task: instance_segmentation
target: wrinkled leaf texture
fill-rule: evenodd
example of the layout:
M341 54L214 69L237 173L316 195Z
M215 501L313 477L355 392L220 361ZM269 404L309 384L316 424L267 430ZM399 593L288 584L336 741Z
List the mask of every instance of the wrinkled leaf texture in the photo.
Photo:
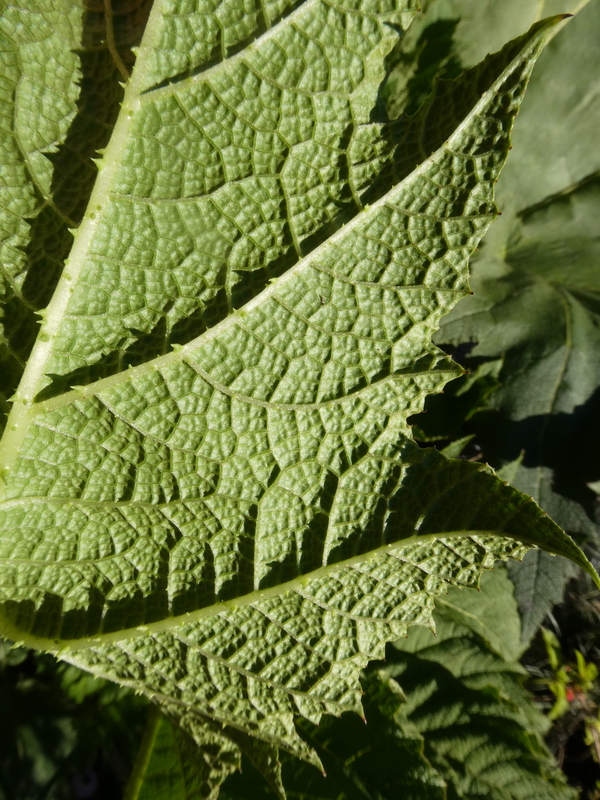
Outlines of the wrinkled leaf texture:
M526 673L517 661L521 648L520 619L510 580L502 568L483 575L480 593L451 589L447 596L437 599L434 617L436 632L416 627L387 650L387 663L372 665L363 679L366 725L353 715L324 720L317 728L303 723L303 732L319 752L327 773L326 777L296 759L283 756L283 780L289 796L302 800L343 797L347 800L393 800L402 796L415 800L475 800L482 797L492 800L568 800L577 794L567 786L542 739L549 725L521 683ZM260 799L269 797L263 778L246 765L241 773L225 781L221 795L225 800Z
M453 83L439 84L417 118L387 121L377 97L385 74L385 58L415 10L413 1L352 0L203 5L181 0L156 0L91 195L18 384L1 444L0 571L1 628L3 635L52 652L85 669L145 692L201 744L209 737L224 751L258 736L265 764L275 744L316 763L316 757L294 730L295 714L317 721L322 714L361 709L359 671L414 622L429 623L434 597L453 583L471 585L497 558L522 555L525 544L539 544L588 564L575 546L529 499L499 482L490 471L415 448L405 421L458 370L430 341L440 319L467 290L467 260L494 215L493 186L508 151L510 127L551 19ZM20 368L7 328L20 313L25 328L32 310L22 254L39 214L54 203L47 162L75 114L73 88L82 73L70 47L60 49L56 37L72 43L78 23L71 5L32 2L4 9L3 30L12 47L14 88L5 95L2 111L17 136L8 152L11 166L5 277L4 357ZM27 81L19 72L24 52L45 76ZM19 118L25 98L39 116Z

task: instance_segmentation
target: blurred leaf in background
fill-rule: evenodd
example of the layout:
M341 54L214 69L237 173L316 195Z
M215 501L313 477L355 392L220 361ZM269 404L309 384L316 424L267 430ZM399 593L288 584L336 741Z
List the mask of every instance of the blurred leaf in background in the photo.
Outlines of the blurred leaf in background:
M0 730L0 799L5 800L66 800L113 800L120 797L138 747L147 713L147 701L128 690L90 675L47 656L0 641L0 707L2 715Z

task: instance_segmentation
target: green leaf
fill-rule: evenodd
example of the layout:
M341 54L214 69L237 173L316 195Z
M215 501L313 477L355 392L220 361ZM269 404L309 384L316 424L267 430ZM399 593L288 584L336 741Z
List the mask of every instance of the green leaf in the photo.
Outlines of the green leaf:
M459 458L464 450L465 446L469 444L472 440L474 436L470 435L452 442L440 451L446 458Z
M577 569L570 561L563 559L554 559L539 551L531 552L524 558L523 562L510 571L515 587L523 620L523 645L526 646L532 639L545 617L557 603L562 601L567 582L576 575Z
M0 332L0 409L7 411L39 329L39 312L49 303L74 239L71 233L83 216L97 173L93 158L106 146L123 97L122 78L106 45L107 29L111 30L121 64L134 61L130 47L138 43L147 17L148 0L129 11L125 6L109 26L102 12L85 10L79 2L28 0L18 6L0 3L1 69L4 93L0 102L2 137L0 192L0 242L2 325ZM0 419L0 428L4 429L4 413Z
M40 307L34 304L38 287L33 288L28 280L28 247L31 243L31 231L40 215L51 216L55 224L61 213L52 196L53 164L50 158L65 139L74 116L79 92L77 82L80 77L79 62L74 50L83 10L78 4L64 0L51 4L28 0L17 7L0 2L0 68L2 79L0 100L1 160L0 187L0 294L3 311L0 333L0 410L5 413L9 410L9 397L15 389L37 329L33 313Z
M513 595L513 589L505 570L500 567L492 572L483 574L479 592L451 590L447 597L441 597L436 600L436 620L443 619L444 631L451 630L453 635L459 626L465 629L469 636L475 636L484 641L489 649L501 657L505 662L516 665L522 652L520 633L521 624L516 602ZM407 642L397 642L398 649L414 651L412 647L423 638L431 645L434 641L425 630L419 630L410 638L411 648ZM442 643L444 632L436 626L436 642Z
M500 4L492 0L481 0L477 2L470 0L428 0L425 4L429 19L451 18L457 21L454 46L463 67L469 67L479 62L490 52L497 50L506 41L520 36L539 20L558 14L575 14L589 2L589 0L507 0Z
M343 798L347 800L386 800L406 796L413 800L446 800L445 782L423 755L423 740L412 726L398 726L395 717L404 698L396 682L383 681L373 674L362 680L364 691L364 721L355 715L345 715L340 719L329 717L316 726L305 723L301 726L302 734L318 752L324 766L325 775L292 756L283 756L283 778L289 798ZM260 775L244 763L241 774L235 774L226 780L220 796L222 800L265 799L272 797Z
M207 730L241 746L223 725L268 743L318 762L294 730L295 714L317 721L324 712L360 711L359 671L412 623L430 620L433 598L452 584L475 584L482 569L525 550L514 540L568 555L591 570L581 552L529 499L499 482L491 471L419 450L410 440L407 419L458 370L430 341L440 319L467 290L467 260L494 215L493 186L509 148L509 132L531 70L554 19L545 22L452 84L439 85L420 116L397 126L377 117L386 58L415 4L368 0L341 5L309 0L293 9L284 3L193 8L185 0L156 1L91 196L20 383L0 448L4 484L0 516L1 632L54 653L87 670L145 693L202 745ZM388 175L408 175L392 187Z
M569 788L545 746L542 735L547 728L547 721L534 707L521 682L524 671L514 657L520 646L519 620L510 582L501 570L485 576L481 598L473 600L472 593L453 591L436 606L436 636L423 629L411 628L407 640L396 643L389 654L384 674L400 681L407 697L407 703L403 710L405 717L424 737L424 754L447 783L447 797L468 800L483 798L498 800L534 798L575 798L576 792Z
M386 96L390 114L395 117L402 112L412 113L428 95L437 76L453 77L462 69L472 67L484 59L488 53L496 51L506 42L521 35L541 19L558 14L574 14L586 5L590 0L503 0L502 4L494 0L422 0L422 12L417 15L413 24L394 50L392 71L386 86ZM563 81L564 71L556 70L559 81ZM553 102L554 95L548 92L548 102ZM560 124L560 117L554 117L554 122Z
M528 89L528 98L514 132L512 157L498 189L498 199L508 211L508 205L521 212L575 185L600 169L600 157L595 146L595 132L600 121L600 104L593 86L585 77L597 74L600 64L595 35L600 25L600 14L597 2L580 1L570 3L560 3L562 11L578 12L550 42Z
M165 798L172 800L215 800L219 795L219 788L224 778L237 767L238 761L236 749L228 739L209 729L196 730L194 739L171 722L154 707L151 712L136 761L125 795L125 800L161 800Z
M596 230L600 201L595 133L600 104L586 82L586 70L595 70L600 13L597 4L591 3L552 41L533 78L515 132L515 159L499 180L498 195L507 211L486 239L473 267L473 297L465 299L443 323L437 342L478 342L473 354L489 357L505 356L500 388L491 401L508 422L494 421L502 459L511 460L525 449L523 465L518 471L514 485L528 493L569 532L590 537L598 536L598 528L591 518L593 496L583 483L596 477L600 468L593 432L598 412L598 376L600 368L600 254ZM575 573L572 563L531 552L522 564L511 567L523 616L523 641L528 642L552 605L561 599L565 582Z
M600 278L598 272L600 247L594 227L600 205L600 180L594 179L545 205L536 211L516 219L512 237L501 265L485 245L474 269L475 295L465 300L444 323L438 337L453 341L477 339L476 354L489 356L505 353L505 364L501 375L502 385L492 399L505 415L516 421L530 420L529 425L540 427L548 414L572 414L574 409L585 404L596 389L598 369ZM553 466L552 440L557 434L558 420L546 420L547 431L539 431L548 441L540 446L549 453L540 456L540 466Z
M511 583L503 569L484 575L481 592L451 590L446 597L436 600L435 622L436 636L424 628L412 627L407 638L388 648L385 669L371 668L363 682L366 725L355 718L327 719L317 727L303 724L303 734L318 751L327 771L327 779L292 757L283 758L283 776L289 797L385 800L399 797L474 800L481 797L496 800L521 800L540 797L565 800L573 796L542 740L549 723L535 707L521 683L526 671L516 661L521 648L520 621ZM244 767L243 772L227 778L222 793L223 800L268 797L260 777ZM394 680L398 677L406 696Z

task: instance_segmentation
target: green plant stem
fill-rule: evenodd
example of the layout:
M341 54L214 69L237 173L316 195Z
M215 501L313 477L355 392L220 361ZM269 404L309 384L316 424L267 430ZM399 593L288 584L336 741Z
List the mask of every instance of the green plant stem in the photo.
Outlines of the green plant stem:
M160 711L155 705L151 705L146 726L134 764L133 768L126 787L123 800L137 800L143 781L143 777L148 765L154 745L161 717Z

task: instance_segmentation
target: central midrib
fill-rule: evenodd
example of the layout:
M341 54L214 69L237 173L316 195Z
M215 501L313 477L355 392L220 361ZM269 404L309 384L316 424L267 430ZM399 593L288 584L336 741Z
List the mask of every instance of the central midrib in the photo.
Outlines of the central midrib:
M35 403L56 338L60 330L70 298L86 261L90 245L102 218L102 210L112 194L111 187L116 172L120 165L120 155L136 113L150 99L181 89L181 81L163 88L149 91L143 87L145 64L152 52L151 46L162 18L161 1L157 0L152 8L132 76L125 88L124 99L111 137L102 159L98 164L98 175L83 220L74 234L74 242L51 301L43 313L41 327L13 400L13 404L0 445L0 491L18 453L31 421L40 405ZM136 368L97 382L90 386L118 384L149 372L172 361L177 361L202 341L208 341L239 320L238 312L227 317L205 333L173 352L145 363ZM348 225L342 227L325 242L297 261L293 267L244 306L244 314L273 294L277 285L292 278L316 253L333 244L367 214L373 214L385 200L385 196L368 209L357 214ZM316 0L307 0L242 51L223 62L226 66L256 47L259 42L271 37L285 25L293 24L296 17L312 5ZM205 78L212 70L205 70L199 77ZM85 391L86 396L95 392ZM74 398L78 395L68 392Z
M141 81L144 77L143 64L151 51L150 45L161 18L161 0L155 3L148 20L133 75L125 87L123 102L111 137L102 159L98 164L98 173L83 220L77 230L73 231L74 241L51 301L41 314L42 324L13 400L13 404L0 445L0 488L17 455L29 425L36 396L71 296L85 263L90 244L102 219L101 210L108 200L115 173L119 166L119 158L136 112L140 106Z
M108 633L100 633L78 639L55 639L31 635L16 627L12 622L0 616L0 628L2 635L15 641L22 642L27 646L51 652L75 651L163 632L223 613L230 613L240 608L294 591L301 592L312 581L386 555L394 556L394 552L416 544L450 538L480 536L489 537L494 535L519 540L500 531L471 530L445 531L439 533L421 534L416 529L412 536L332 564L328 564L291 580L269 588L256 590L232 600L219 602L181 615L166 617L158 621ZM408 557L400 560L409 563L414 563Z
M160 9L161 5L158 1L152 9L131 81L126 85L123 103L112 135L99 169L99 173L82 223L75 233L74 243L53 297L45 312L41 329L14 397L14 402L0 446L0 489L18 454L30 423L35 413L35 401L55 339L59 331L71 295L85 262L91 241L102 218L99 212L110 196L110 187L119 163L119 155L135 115L141 106L139 85L144 80L144 62L151 51L150 46L161 18ZM193 348L216 337L272 295L283 284L290 280L310 262L333 246L356 227L375 215L381 207L393 202L402 191L406 183L415 179L444 151L452 152L452 145L495 89L522 60L522 52L500 74L444 145L376 202L360 211L350 221L335 232L331 237L301 259L289 270L248 302L243 309L232 314L191 342L160 358L161 365L180 360ZM112 377L111 385L129 381L133 376L148 373L157 368L157 359ZM84 387L81 395L93 394ZM289 15L278 24L282 25L289 21Z

